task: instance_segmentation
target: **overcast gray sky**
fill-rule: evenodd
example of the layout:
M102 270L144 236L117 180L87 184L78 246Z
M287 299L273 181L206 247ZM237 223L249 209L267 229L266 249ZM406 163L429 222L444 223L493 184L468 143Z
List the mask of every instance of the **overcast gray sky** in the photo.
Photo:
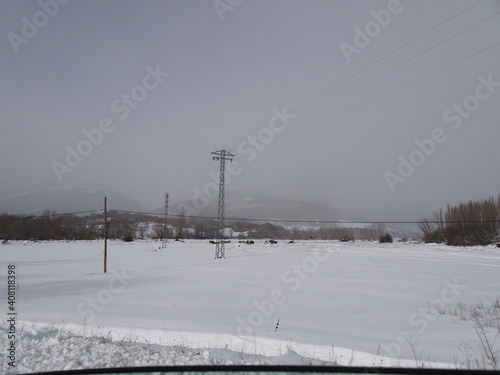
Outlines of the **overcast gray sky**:
M162 205L164 191L169 191L173 202L194 197L194 189L210 191L210 173L219 170L209 153L224 147L236 154L228 189L262 192L299 200L324 201L346 207L364 207L369 215L388 205L408 211L408 219L418 219L408 206L433 209L451 203L499 194L500 44L500 2L495 0L402 1L264 0L92 1L0 1L0 189L71 183L111 187L153 208Z

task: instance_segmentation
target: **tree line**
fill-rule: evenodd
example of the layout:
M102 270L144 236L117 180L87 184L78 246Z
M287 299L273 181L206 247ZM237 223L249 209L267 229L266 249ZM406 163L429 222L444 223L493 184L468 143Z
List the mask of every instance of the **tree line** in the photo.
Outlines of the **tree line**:
M58 214L53 211L46 210L40 216L34 215L17 216L8 214L0 214L0 239L4 241L13 240L33 240L37 241L54 240L94 240L104 238L104 218L102 213L88 214ZM188 218L182 210L180 214L175 217L169 217L165 233L164 219L160 216L145 214L108 211L108 238L132 241L136 239L149 239L162 240L165 236L169 239L212 239L217 238L217 221L213 219ZM261 239L276 239L305 240L314 239L347 241L362 240L377 240L387 231L382 224L373 224L365 227L351 228L342 227L335 225L321 228L309 227L287 226L276 223L242 220L228 220L226 225L229 229L226 237Z
M41 216L33 215L26 215L21 217L8 214L4 214L0 215L0 239L5 240L95 240L103 237L104 223L102 214L81 215L75 214L58 214L54 211L44 210ZM135 220L126 215L116 215L112 214L109 216L114 218L114 222L109 231L110 238L121 238L136 232L136 225Z
M487 245L500 242L500 195L496 198L482 199L447 207L434 212L432 216L419 222L419 226L423 234L423 240L428 243L443 243L455 246ZM104 238L104 220L102 213L88 214L58 214L53 211L46 210L40 216L34 215L17 216L8 214L0 214L0 239L4 241L13 240L92 240ZM125 240L144 239L212 239L217 238L217 221L213 219L187 217L182 209L180 214L168 219L166 230L163 217L154 215L113 211L108 212L108 238ZM363 227L343 227L336 225L325 227L286 226L282 224L241 219L241 220L226 220L230 233L226 233L227 237L243 238L305 240L313 239L351 241L358 240L381 240L388 236L388 230L382 223L376 223Z
M448 205L445 210L441 209L434 212L431 218L423 219L419 224L424 236L424 241L430 243L444 243L455 246L465 246L488 245L500 242L500 194L496 199L492 197L475 201L470 201L466 203L460 203L454 206Z

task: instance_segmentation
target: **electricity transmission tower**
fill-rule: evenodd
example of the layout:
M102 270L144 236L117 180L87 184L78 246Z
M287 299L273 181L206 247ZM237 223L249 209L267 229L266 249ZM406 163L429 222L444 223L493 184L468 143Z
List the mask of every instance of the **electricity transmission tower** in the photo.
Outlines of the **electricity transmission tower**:
M162 244L162 248L166 248L167 246L167 225L168 209L168 205L169 195L167 192L165 195L165 205L164 212L163 231Z
M224 228L225 226L225 190L224 192L225 184L225 161L228 160L232 162L235 155L223 149L213 152L212 151L213 160L220 161L220 174L219 191L218 214L218 218L217 233L218 237L216 243L215 259L225 258Z

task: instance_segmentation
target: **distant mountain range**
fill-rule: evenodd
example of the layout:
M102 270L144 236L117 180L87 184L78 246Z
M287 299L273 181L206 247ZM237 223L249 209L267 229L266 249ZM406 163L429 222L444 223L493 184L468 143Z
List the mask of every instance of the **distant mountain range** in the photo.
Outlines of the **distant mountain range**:
M89 186L70 184L65 184L54 187L40 187L21 189L13 189L0 193L0 213L21 214L31 214L36 215L40 214L45 210L55 211L59 213L74 212L104 209L104 197L108 196L108 207L125 210L138 211L148 211L148 209L135 200L125 196L119 192L109 189Z
M22 189L14 189L0 193L0 213L40 215L45 209L60 213L75 212L104 209L104 197L108 196L108 209L113 209L143 212L152 212L161 214L165 211L162 206L153 211L133 198L128 197L117 191L105 188L65 183L55 187L42 187ZM225 210L226 218L241 218L263 220L276 220L304 222L325 221L344 221L349 222L364 221L371 221L367 217L359 213L327 203L294 200L261 193L236 191L229 190L226 195ZM207 202L187 200L170 204L169 213L175 216L181 212L181 206L185 207L187 215L211 217L217 217L218 205L218 196ZM399 213L395 212L390 216L395 220L403 219ZM395 228L412 228L407 225L391 224Z
M0 193L0 213L21 214L40 214L45 210L55 211L59 213L74 212L104 209L104 197L108 196L108 208L134 211L163 213L164 208L160 207L155 210L151 210L132 198L126 196L115 190L104 188L67 183L63 185L52 187L41 187L21 189L14 189ZM344 220L349 221L364 220L364 218L346 210L338 208L326 203L308 202L283 198L261 193L234 191L229 191L226 196L225 211L227 217L269 220L302 220L306 221L327 220ZM201 207L198 201L198 206L202 210L197 210L193 201L188 200L171 204L168 211L172 214L178 214L181 210L181 206L185 206L187 214L192 213L189 207L195 209L194 215L216 217L218 209L218 196Z
M290 220L313 221L332 220L355 221L367 220L361 216L347 210L325 203L294 200L261 193L236 191L229 191L226 193L225 210L226 217L231 218L262 219L262 221L271 220ZM201 216L216 217L218 212L218 196L207 202L194 202L190 200L175 203L169 207L169 211L173 214L178 214L181 210L181 206L184 206L187 214L194 208L195 214ZM163 212L163 208L158 208L157 212Z

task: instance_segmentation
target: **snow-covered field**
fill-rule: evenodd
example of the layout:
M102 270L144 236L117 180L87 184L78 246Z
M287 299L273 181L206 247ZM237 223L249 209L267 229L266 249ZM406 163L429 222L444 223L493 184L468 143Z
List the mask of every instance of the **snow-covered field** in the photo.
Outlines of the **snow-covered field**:
M332 364L366 366L398 366L475 367L486 360L472 316L479 316L491 340L495 333L493 324L500 315L500 249L493 247L455 248L439 245L395 243L381 244L370 242L301 241L291 244L281 241L276 246L259 241L252 245L240 244L234 240L226 246L226 259L214 260L214 246L205 241L169 242L168 248L160 251L158 242L108 242L108 273L103 273L103 241L81 242L12 243L0 246L1 257L0 270L4 284L0 299L3 309L1 343L8 343L7 274L9 265L15 265L16 285L16 367L11 372L26 372L95 367L184 364L268 363L273 364ZM9 371L8 348L2 347L0 358L0 372Z

